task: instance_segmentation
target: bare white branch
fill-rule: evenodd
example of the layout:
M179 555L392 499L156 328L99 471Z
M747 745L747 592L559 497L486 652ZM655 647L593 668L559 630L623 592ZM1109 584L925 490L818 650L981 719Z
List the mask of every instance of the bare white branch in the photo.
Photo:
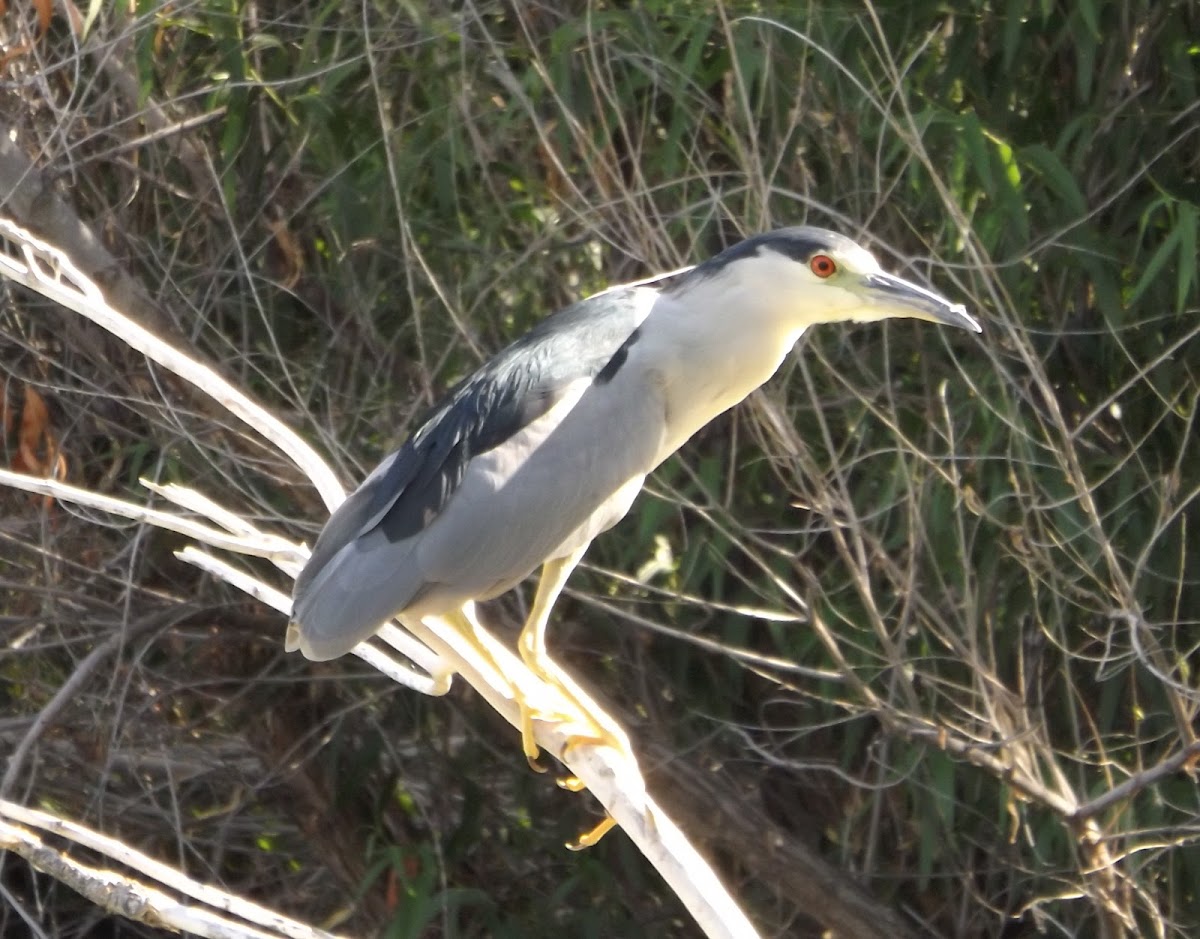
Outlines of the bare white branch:
M115 335L133 348L203 391L274 445L303 471L331 510L344 499L345 492L332 470L308 444L281 421L228 382L214 370L190 357L107 304L101 289L79 270L68 257L54 247L38 239L7 218L0 217L0 273L85 317Z
M4 800L0 800L0 850L9 850L27 859L34 867L67 884L106 910L134 920L215 939L334 939L333 935L282 916L274 911L192 879L120 841L67 820ZM88 866L45 843L37 832L63 837L153 880L160 886L151 886L134 880L127 873ZM183 901L159 888L165 887L195 902Z
M261 532L244 522L239 533L230 534L176 514L147 507L73 486L53 479L34 477L0 468L0 483L15 489L48 496L70 503L153 525L203 542L214 547L242 554L273 559L298 570L307 554L301 546L285 538ZM171 487L177 491L183 487Z

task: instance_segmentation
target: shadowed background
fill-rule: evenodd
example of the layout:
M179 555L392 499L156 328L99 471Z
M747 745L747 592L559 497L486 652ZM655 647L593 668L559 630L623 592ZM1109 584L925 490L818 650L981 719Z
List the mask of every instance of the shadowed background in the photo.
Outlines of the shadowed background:
M1200 574L1194 542L1200 475L1196 246L1200 199L1200 20L1190 3L870 4L830 2L791 12L751 3L329 5L206 1L101 9L90 27L40 3L0 11L0 211L69 251L127 310L221 370L316 442L349 484L360 480L446 388L547 313L608 285L702 260L746 234L807 220L870 241L885 266L966 303L986 326L981 338L907 322L810 330L772 384L702 432L652 477L629 518L596 542L555 613L550 648L623 717L656 790L710 853L768 935L904 933L966 937L1186 935L1200 926L1200 803L1194 777L1154 769L1195 739ZM0 490L0 753L25 745L8 796L86 821L189 872L305 919L390 936L694 936L689 917L619 833L581 856L560 847L595 821L596 805L528 772L514 733L465 686L436 701L399 690L355 660L313 664L282 653L283 619L174 560L175 537ZM313 542L325 510L302 476L206 399L69 312L0 283L4 465L140 500L139 475L195 486L256 521ZM9 858L0 869L0 927L18 935L30 910L50 936L143 935ZM489 621L515 636L529 589L488 604ZM48 727L32 721L86 659L78 693Z

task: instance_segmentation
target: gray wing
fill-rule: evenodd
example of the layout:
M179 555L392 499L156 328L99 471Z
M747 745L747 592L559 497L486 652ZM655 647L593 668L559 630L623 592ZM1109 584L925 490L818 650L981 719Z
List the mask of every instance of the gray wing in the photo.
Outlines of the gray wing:
M606 383L623 363L641 318L632 290L619 289L592 297L550 316L454 388L399 450L389 455L332 515L316 542L310 560L297 578L293 595L293 616L301 639L289 638L289 647L301 647L311 657L327 658L342 654L405 606L421 587L397 571L392 583L355 583L355 545L383 540L396 545L420 533L439 515L462 482L472 457L491 451L547 412L570 386L582 380ZM362 572L377 582L380 573L367 563Z

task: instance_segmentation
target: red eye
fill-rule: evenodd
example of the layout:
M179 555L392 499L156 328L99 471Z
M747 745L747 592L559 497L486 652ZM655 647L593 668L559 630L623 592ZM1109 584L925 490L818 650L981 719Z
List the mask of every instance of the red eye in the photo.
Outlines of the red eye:
M811 271L818 277L823 279L832 276L837 270L836 262L829 256L822 254L818 254L811 258L809 264Z

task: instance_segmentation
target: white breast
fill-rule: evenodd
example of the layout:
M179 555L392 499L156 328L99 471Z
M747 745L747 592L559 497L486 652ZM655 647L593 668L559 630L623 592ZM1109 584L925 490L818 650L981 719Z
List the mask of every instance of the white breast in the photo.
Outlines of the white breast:
M804 329L789 321L780 322L751 300L735 291L714 291L705 295L705 303L693 302L694 297L664 298L643 325L645 339L638 364L647 372L645 383L659 386L665 403L667 428L654 465L658 465L711 420L735 405L772 377Z

